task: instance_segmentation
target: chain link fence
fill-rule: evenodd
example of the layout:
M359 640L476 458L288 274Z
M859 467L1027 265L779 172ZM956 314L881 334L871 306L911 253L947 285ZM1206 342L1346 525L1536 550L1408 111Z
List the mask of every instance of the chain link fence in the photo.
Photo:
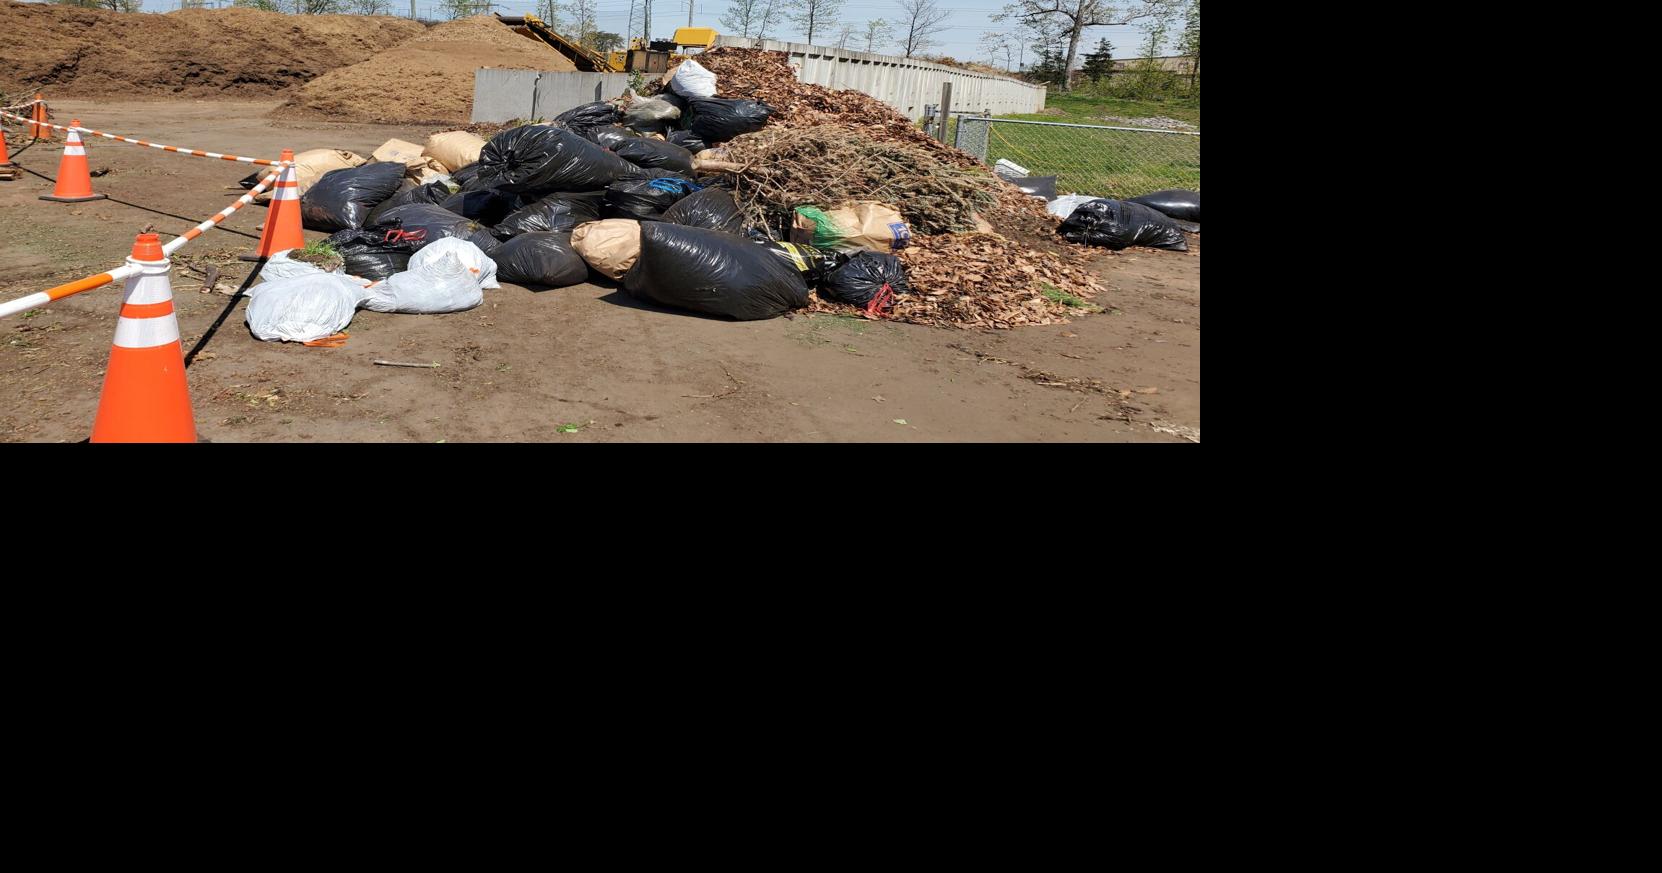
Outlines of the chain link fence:
M1032 176L1057 176L1057 191L1117 198L1133 197L1167 188L1200 189L1200 133L965 116L958 118L951 133L954 145L991 165L1003 158L1025 167Z

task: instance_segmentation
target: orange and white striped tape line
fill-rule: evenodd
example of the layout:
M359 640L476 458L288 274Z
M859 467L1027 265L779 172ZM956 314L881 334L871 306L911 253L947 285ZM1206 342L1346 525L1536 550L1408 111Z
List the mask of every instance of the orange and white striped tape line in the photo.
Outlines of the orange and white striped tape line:
M119 314L113 345L124 348L142 349L168 345L180 340L179 326L175 314L169 278L170 264L165 260L157 262L136 261L130 257L127 266L136 268L137 280L130 285Z
M0 110L8 110L28 108L29 107L40 103L44 103L46 101L39 99L35 99L27 102L11 106L0 107Z
M282 161L253 158L167 145L108 133L84 127L68 127L33 120L7 112L0 111L0 115L23 123L32 124L67 132L72 130L104 138L186 155L269 166L279 166Z
M132 262L110 271L88 277L0 304L0 318L41 306L62 298L98 288L139 274L140 268ZM284 167L281 171L270 174L246 194L225 209L163 246L164 255L170 256L184 245L221 222L237 210L251 202L281 175L293 176L293 167Z
M255 187L221 211L175 239L163 245L163 254L170 255L187 243L218 224L242 207L250 203L274 181L278 180L278 191L274 199L298 199L295 184L295 169L291 166L284 166L265 178Z

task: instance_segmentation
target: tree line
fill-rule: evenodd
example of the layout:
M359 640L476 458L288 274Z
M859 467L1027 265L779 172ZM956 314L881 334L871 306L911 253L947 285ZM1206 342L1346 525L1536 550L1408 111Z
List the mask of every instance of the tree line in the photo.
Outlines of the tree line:
M980 42L991 63L1066 92L1085 82L1103 89L1124 92L1120 96L1156 97L1185 92L1198 95L1200 63L1200 0L1138 0L1129 3L1110 0L1020 0L1005 6L993 20L1014 25L1014 32L987 32ZM1114 46L1106 39L1099 39L1094 50L1081 51L1088 28L1136 24L1145 36L1135 59L1122 74L1115 74ZM1185 72L1167 69L1157 59L1174 55L1187 59Z

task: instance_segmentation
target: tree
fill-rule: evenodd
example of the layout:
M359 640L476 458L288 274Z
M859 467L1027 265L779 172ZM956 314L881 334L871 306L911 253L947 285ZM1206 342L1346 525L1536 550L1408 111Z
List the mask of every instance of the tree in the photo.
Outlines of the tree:
M70 5L84 8L99 9L107 9L119 12L137 12L142 10L142 0L54 0L58 5Z
M580 44L592 46L592 42L598 30L596 20L598 15L596 0L570 0L565 9L572 19L571 28L576 39Z
M949 17L950 12L940 7L938 0L896 0L899 11L899 26L904 34L901 38L905 57L910 58L917 52L935 43L933 36L945 29L944 21Z
M805 40L809 44L814 44L814 35L817 30L823 33L832 29L835 25L835 19L841 11L844 0L793 0L790 17L803 31Z
M390 13L390 0L349 0L348 7L352 13L362 15L385 15Z
M1183 54L1190 58L1190 73L1189 90L1194 91L1198 86L1198 79L1200 71L1200 0L1191 0L1187 12L1184 31L1180 43Z
M1093 82L1098 82L1111 75L1113 67L1113 45L1106 39L1100 39L1094 51L1086 54L1082 70L1086 78Z
M232 5L236 7L252 8L270 12L282 12L283 10L280 6L278 0L232 0Z
M620 49L625 41L619 34L608 32L597 32L592 35L590 46L598 52L605 53Z
M785 0L762 0L761 7L757 17L757 39L767 39L769 31L777 24L785 11Z
M340 0L295 0L296 14L334 14L339 12L341 5Z
M866 52L874 52L876 47L887 43L892 37L892 28L883 18L866 22L864 38Z
M730 0L727 10L719 19L720 23L729 30L737 30L740 36L748 38L760 22L761 11L766 0Z
M847 49L848 43L854 37L855 29L853 25L845 23L839 26L837 41L837 49Z
M1041 19L1055 19L1060 21L1067 40L1064 72L1061 83L1062 90L1071 90L1071 83L1065 71L1073 69L1078 53L1079 43L1086 29L1095 26L1123 25L1152 16L1167 15L1178 0L1132 0L1128 2L1116 2L1112 0L1020 0L1008 5L993 19L1000 21L1016 18L1025 21Z
M990 64L1001 65L1007 72L1013 68L1016 50L1014 42L1007 33L989 31L982 34L981 41L982 47L987 52Z

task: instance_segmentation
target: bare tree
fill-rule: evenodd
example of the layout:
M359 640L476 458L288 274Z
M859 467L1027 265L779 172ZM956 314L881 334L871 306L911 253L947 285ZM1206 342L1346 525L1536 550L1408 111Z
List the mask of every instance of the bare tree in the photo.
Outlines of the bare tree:
M572 34L578 42L586 46L591 46L598 31L597 22L598 13L596 0L571 0L565 6L564 10L570 17Z
M295 0L296 14L334 14L340 12L341 5L340 0Z
M349 0L348 9L355 14L364 15L386 15L390 13L390 0Z
M252 8L264 11L275 12L280 12L284 11L278 0L232 0L232 7Z
M846 49L849 41L854 37L855 29L853 25L844 23L839 27L837 39L837 49Z
M1071 73L1078 54L1078 47L1085 29L1094 26L1124 25L1147 17L1169 15L1179 0L1132 0L1125 2L1110 0L1020 0L1004 7L1001 13L992 17L999 22L1014 17L1027 23L1042 18L1055 18L1061 21L1067 44L1061 79L1062 91L1071 90Z
M793 0L790 17L803 31L807 44L814 44L814 35L816 31L825 32L834 27L835 19L841 11L844 0Z
M760 23L761 11L766 0L729 0L727 11L718 19L725 28L738 31L740 36L748 38Z
M864 38L866 52L874 52L877 46L887 43L892 37L892 28L883 18L866 22Z
M785 0L761 0L760 10L757 16L757 39L767 39L769 31L775 26L784 15L786 4Z
M982 47L988 54L990 63L994 65L1001 65L1007 71L1012 70L1016 51L1015 42L1006 32L984 32L981 38Z
M910 58L916 53L934 44L933 36L945 29L944 23L950 15L949 11L940 7L938 0L897 0L899 15L898 25L902 33L901 40L905 57Z

